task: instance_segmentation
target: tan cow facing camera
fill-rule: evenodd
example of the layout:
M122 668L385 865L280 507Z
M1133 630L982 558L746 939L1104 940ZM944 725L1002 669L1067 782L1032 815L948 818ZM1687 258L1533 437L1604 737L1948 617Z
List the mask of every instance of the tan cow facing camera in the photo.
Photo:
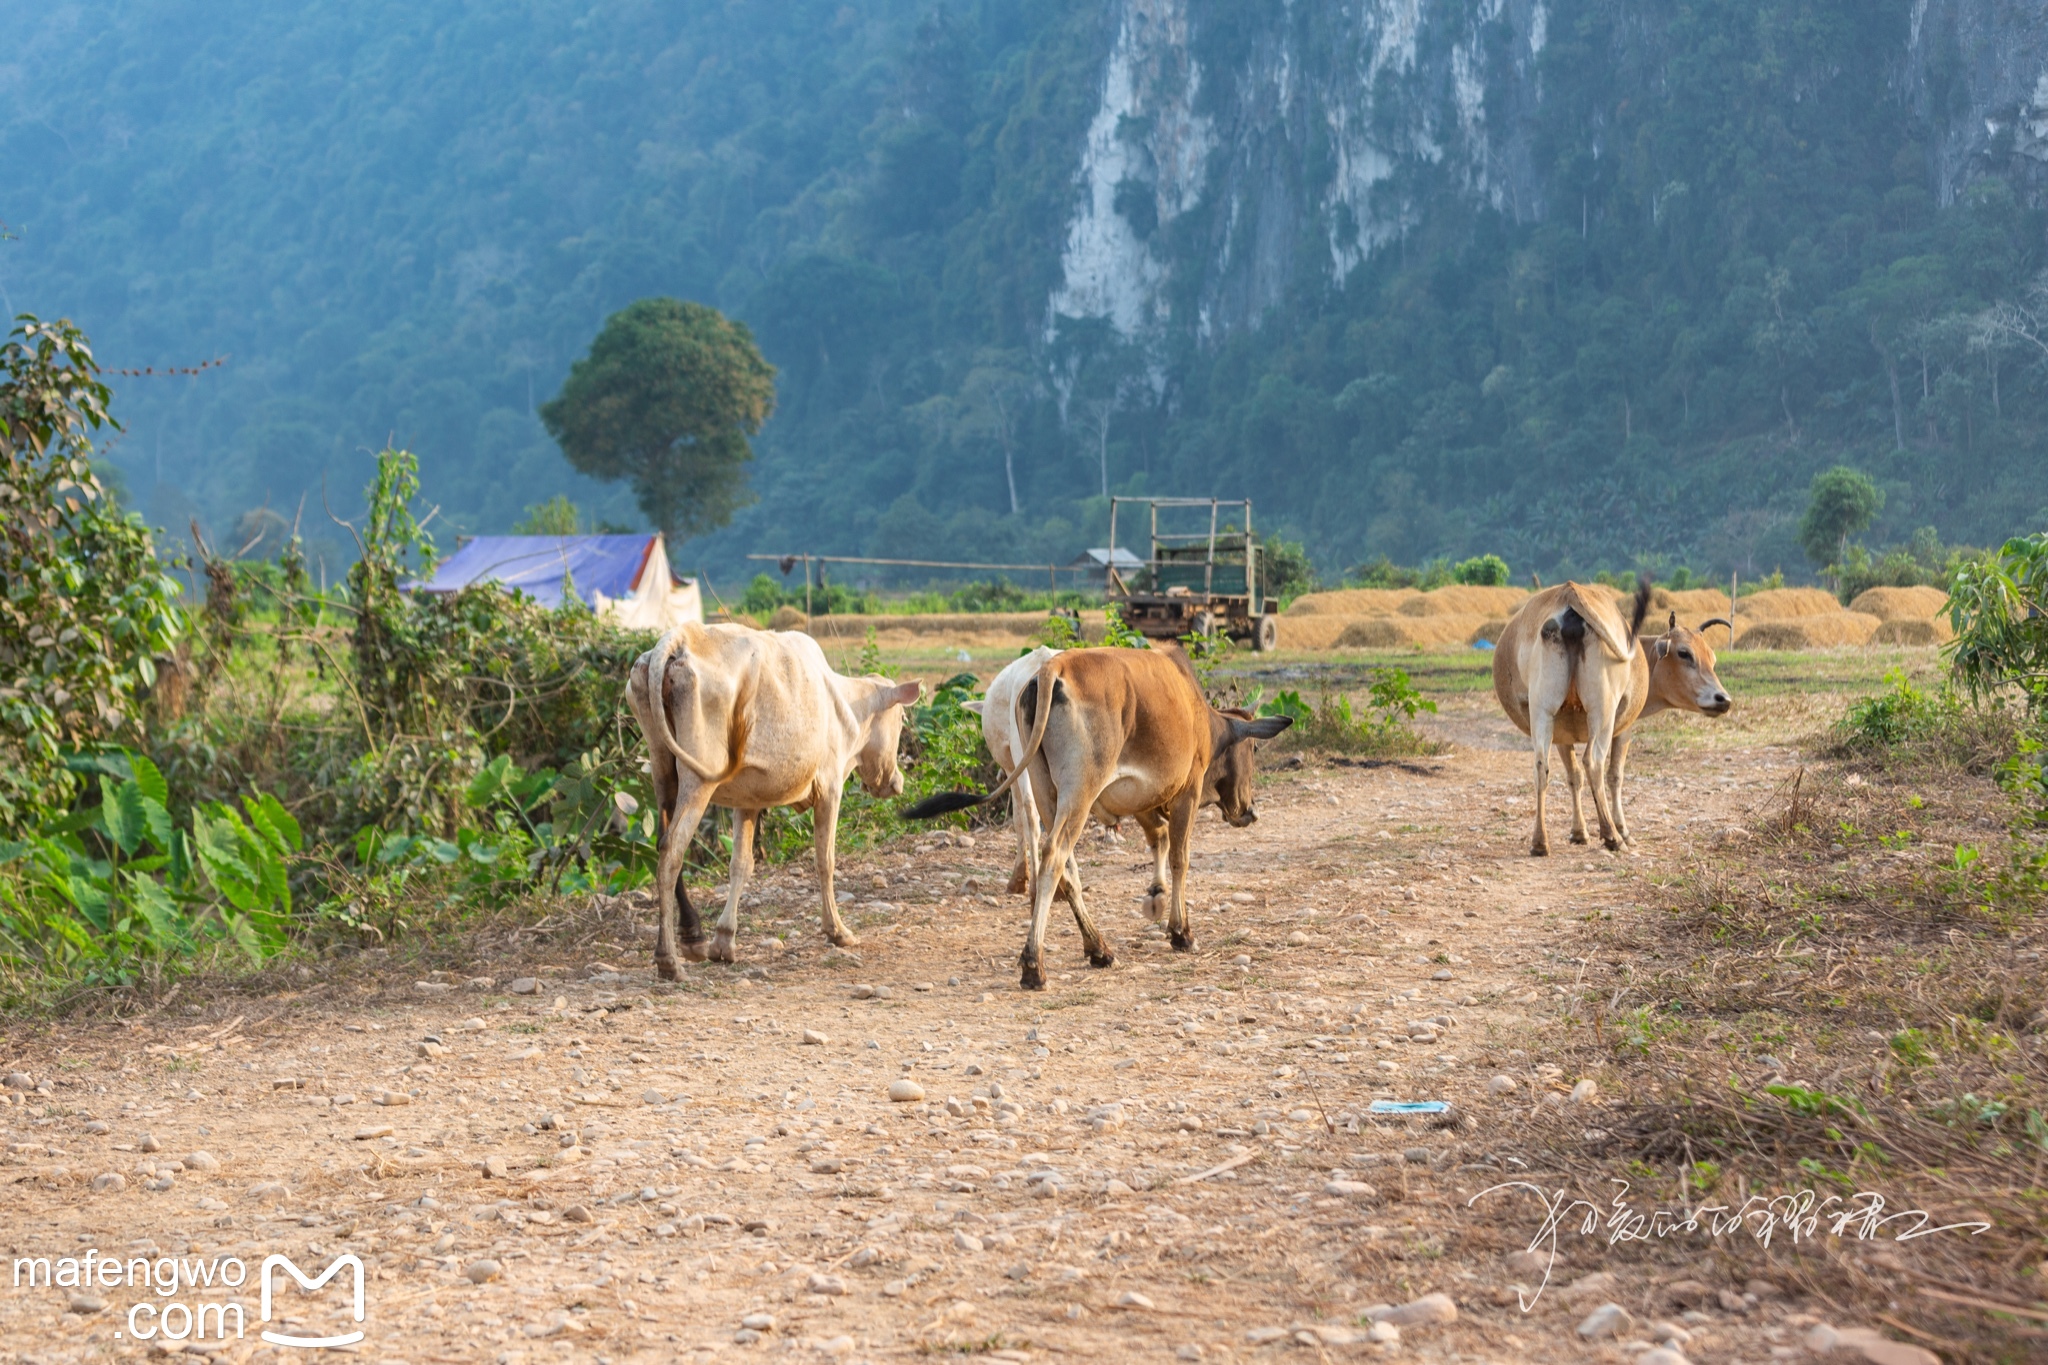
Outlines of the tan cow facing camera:
M1678 624L1674 611L1664 636L1638 638L1651 599L1647 578L1638 584L1631 623L1625 626L1609 591L1568 582L1538 591L1523 603L1503 630L1493 655L1495 693L1508 717L1531 739L1535 762L1535 825L1530 854L1543 857L1549 853L1545 815L1549 749L1557 748L1571 794L1574 843L1588 843L1575 745L1586 745L1584 766L1604 847L1615 852L1631 841L1621 798L1631 727L1643 717L1670 708L1721 717L1733 704L1715 673L1716 658L1703 633L1714 625L1729 626L1724 618L1709 619L1696 631Z

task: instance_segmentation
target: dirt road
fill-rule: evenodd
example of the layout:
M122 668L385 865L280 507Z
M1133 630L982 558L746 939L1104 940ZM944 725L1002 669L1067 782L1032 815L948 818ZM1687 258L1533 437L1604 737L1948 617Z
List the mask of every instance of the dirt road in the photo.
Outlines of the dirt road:
M1429 1360L1630 1360L1672 1322L1687 1359L1763 1361L1799 1342L1813 1307L1756 1292L1700 1237L1629 1254L1574 1235L1532 1312L1510 1287L1542 1283L1541 1266L1506 1259L1536 1233L1542 1209L1527 1195L1472 1196L1504 1180L1545 1180L1531 1113L1599 1128L1618 1081L1556 1066L1559 1015L1583 972L1582 917L1639 903L1647 880L1742 822L1797 761L1779 728L1660 719L1631 776L1640 856L1617 859L1564 844L1564 807L1552 803L1554 858L1528 859L1528 756L1485 697L1466 695L1437 720L1452 753L1374 768L1310 761L1266 775L1255 827L1199 824L1192 887L1200 952L1177 955L1136 912L1149 867L1141 840L1087 842L1083 870L1120 955L1114 970L1088 969L1069 920L1049 940L1050 989L1017 990L1022 899L1002 894L1012 855L1006 835L841 861L860 947L835 952L820 937L807 862L777 868L753 895L738 968L693 966L680 988L655 983L645 944L621 945L518 983L488 960L436 981L318 991L133 1025L69 1025L6 1043L0 1066L45 1089L8 1092L0 1221L10 1260L97 1256L92 1288L0 1286L0 1360L62 1361L139 1356L207 1304L240 1304L247 1335L202 1344L230 1361L306 1358L257 1334L347 1335L347 1270L315 1300L289 1285L261 1323L257 1270L275 1252L311 1273L346 1251L367 1267L360 1358L413 1361L897 1359L950 1350L1004 1359L1305 1359L1386 1354ZM136 1288L125 1262L150 1256L244 1273L240 1287ZM1451 1125L1368 1116L1378 1100L1450 1100ZM1435 1294L1433 1299L1374 1341L1369 1310ZM1607 1301L1633 1315L1603 1339L1577 1329ZM1672 1280L1702 1281L1709 1293L1682 1322ZM922 1088L923 1102L890 1101L901 1080Z

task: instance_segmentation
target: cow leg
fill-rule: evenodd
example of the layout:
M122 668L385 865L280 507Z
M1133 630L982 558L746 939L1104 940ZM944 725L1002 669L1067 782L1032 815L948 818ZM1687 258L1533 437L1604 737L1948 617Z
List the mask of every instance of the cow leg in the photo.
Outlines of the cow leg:
M1082 898L1077 861L1070 851L1056 895L1066 900L1071 908L1091 966L1097 968L1107 968L1115 965L1115 953L1113 945L1100 931L1088 913Z
M1549 776L1548 761L1555 716L1545 713L1540 707L1532 706L1529 719L1534 756L1534 831L1530 849L1531 856L1540 857L1549 855L1546 824L1546 801Z
M1086 823L1091 802L1076 799L1070 804L1067 795L1062 792L1037 853L1032 888L1032 916L1020 962L1020 983L1027 991L1044 989L1043 948L1050 910L1062 872L1073 856L1073 850ZM1089 945L1091 957L1106 946L1097 935L1096 943Z
M1616 736L1613 742L1608 776L1610 805L1617 830L1625 844L1633 844L1622 802L1622 791L1625 778L1626 762L1631 739L1625 734Z
M1555 746L1570 793L1572 818L1571 843L1584 845L1589 841L1584 815L1581 771L1574 744L1564 743Z
M658 849L656 876L658 916L655 962L658 975L663 980L677 980L675 918L679 907L682 919L682 955L690 961L702 961L704 957L702 926L682 887L683 862L693 835L708 806L712 792L710 786L684 784L672 813L663 828Z
M1039 832L1039 814L1033 786L1028 772L1018 777L1010 798L1012 828L1018 847L1018 858L1007 888L1009 894L1028 894L1032 859L1037 845Z
M1171 864L1171 892L1168 925L1171 944L1176 951L1194 951L1196 946L1186 901L1186 887L1192 828L1200 795L1199 787L1182 795L1171 811L1167 825Z
M1609 758L1615 737L1612 708L1602 706L1598 711L1588 705L1589 740L1585 760L1587 784L1590 788L1603 847L1612 852L1618 852L1622 848L1609 801Z
M731 963L735 961L734 945L742 893L753 872L755 844L761 811L735 808L733 812L733 840L727 901L712 938L709 955L712 961Z
M834 876L836 853L836 824L842 788L834 786L821 791L813 808L814 830L814 849L823 905L823 925L827 938L834 946L845 948L857 945L859 938L845 926L838 913L835 895Z
M1160 923L1166 920L1169 911L1168 880L1168 854L1167 819L1157 811L1140 813L1136 818L1153 855L1154 874L1145 898L1145 913L1152 922Z

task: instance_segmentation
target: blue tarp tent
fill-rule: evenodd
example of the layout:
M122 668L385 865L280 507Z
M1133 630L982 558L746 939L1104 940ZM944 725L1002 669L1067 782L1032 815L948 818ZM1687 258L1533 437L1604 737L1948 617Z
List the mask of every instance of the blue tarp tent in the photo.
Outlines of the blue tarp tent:
M420 592L449 593L481 581L519 590L549 607L562 605L565 581L595 612L613 614L623 625L662 630L686 620L702 621L696 581L676 578L672 573L661 535L643 534L548 536L479 536L468 541L438 567L430 580L409 585Z

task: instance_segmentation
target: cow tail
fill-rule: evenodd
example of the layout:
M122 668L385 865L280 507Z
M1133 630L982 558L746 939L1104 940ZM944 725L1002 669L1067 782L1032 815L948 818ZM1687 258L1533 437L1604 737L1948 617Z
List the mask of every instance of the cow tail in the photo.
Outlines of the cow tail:
M1040 702L1036 707L1030 736L1020 755L1017 765L997 786L985 795L962 791L938 793L901 810L900 815L907 819L929 819L993 802L1011 789L1040 750L1051 710L1051 698L1058 683L1055 667L1058 655L1045 661L1035 682Z
M1642 626L1650 608L1652 599L1652 582L1646 573L1639 576L1634 598L1633 613L1629 631L1630 654L1632 658L1635 641L1639 638Z
M666 681L669 663L676 652L674 647L675 631L663 635L653 650L649 670L651 709L660 740L678 762L700 780L717 786L736 776L744 762L744 753L750 732L752 692L750 682L744 682L733 707L728 735L729 763L722 772L707 768L685 750L675 735L669 719ZM692 668L687 683L691 689L699 684Z

